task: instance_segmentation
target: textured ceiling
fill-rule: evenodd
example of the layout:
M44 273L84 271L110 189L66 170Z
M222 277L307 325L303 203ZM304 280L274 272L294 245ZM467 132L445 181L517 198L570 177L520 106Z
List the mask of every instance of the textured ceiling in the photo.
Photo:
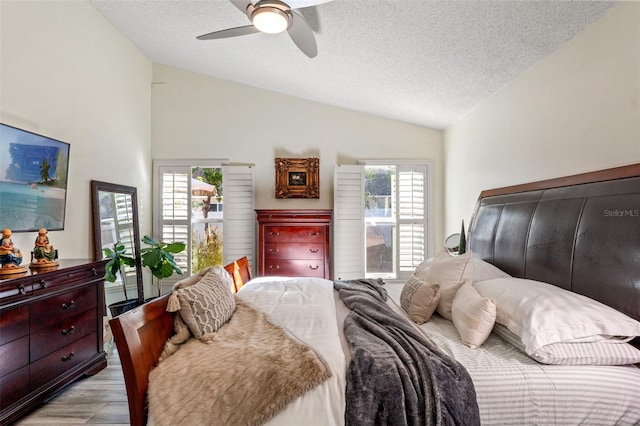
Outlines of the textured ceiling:
M248 25L248 18L226 0L91 0L92 4L154 62L327 104L438 129L446 128L532 65L555 50L604 14L616 2L559 1L336 0L299 10L314 30L318 46L318 56L311 59L298 50L286 33L271 35L260 33L225 39L204 41L196 40L196 36L225 28ZM291 6L308 4L310 0L291 0Z

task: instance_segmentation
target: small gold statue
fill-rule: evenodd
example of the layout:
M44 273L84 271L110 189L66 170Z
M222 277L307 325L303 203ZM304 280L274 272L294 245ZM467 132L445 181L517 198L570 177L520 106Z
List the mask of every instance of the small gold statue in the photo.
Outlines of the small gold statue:
M16 273L25 271L26 269L20 266L23 257L21 251L15 247L11 239L12 232L9 228L2 230L2 237L0 240L0 266L1 264L0 272L9 273Z

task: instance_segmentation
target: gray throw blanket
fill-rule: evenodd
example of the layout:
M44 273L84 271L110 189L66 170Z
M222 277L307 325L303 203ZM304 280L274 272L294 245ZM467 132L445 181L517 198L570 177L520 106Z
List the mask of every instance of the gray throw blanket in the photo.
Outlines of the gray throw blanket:
M479 425L480 421L474 386L468 373L464 367L441 351L426 337L386 304L387 293L381 280L361 280L334 281L334 285L344 303L351 311L345 319L344 332L352 350L352 359L347 370L346 407L345 419L347 426L390 425L396 426L409 425Z

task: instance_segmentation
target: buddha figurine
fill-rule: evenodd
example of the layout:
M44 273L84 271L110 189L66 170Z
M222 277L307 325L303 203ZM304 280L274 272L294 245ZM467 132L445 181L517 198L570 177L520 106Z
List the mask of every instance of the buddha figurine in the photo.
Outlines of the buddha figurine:
M15 248L11 239L12 234L11 230L7 228L2 231L2 237L0 240L0 263L3 268L19 268L19 266L22 261L22 255L21 251L17 248Z
M47 235L48 231L44 228L40 228L38 231L38 236L36 237L35 244L33 251L33 256L36 262L40 263L44 263L53 262L55 259L55 251L53 247L50 243Z

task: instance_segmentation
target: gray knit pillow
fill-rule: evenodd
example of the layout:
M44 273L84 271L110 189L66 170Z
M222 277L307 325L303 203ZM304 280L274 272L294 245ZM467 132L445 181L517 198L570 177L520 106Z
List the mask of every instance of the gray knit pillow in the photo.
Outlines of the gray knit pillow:
M235 299L230 287L231 277L223 268L213 268L196 283L187 287L174 290L171 298L179 300L179 309L174 302L168 302L174 309L168 308L168 310L178 310L179 314L195 337L202 340L209 340L220 327L230 319L235 309Z

